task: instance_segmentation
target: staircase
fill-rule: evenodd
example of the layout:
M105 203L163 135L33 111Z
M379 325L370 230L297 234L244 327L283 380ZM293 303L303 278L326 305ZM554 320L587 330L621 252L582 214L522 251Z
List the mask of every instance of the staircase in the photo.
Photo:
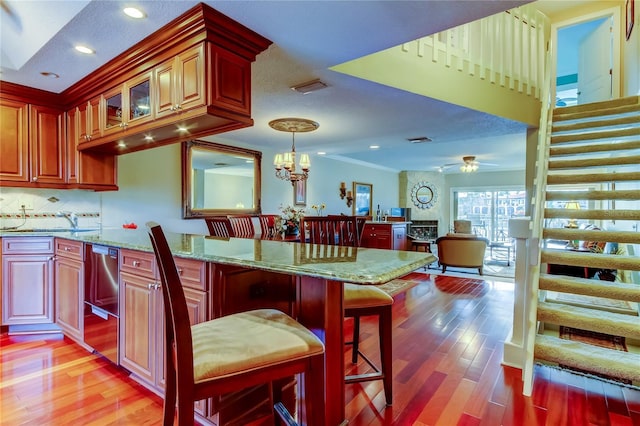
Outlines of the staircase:
M640 297L640 282L637 277L640 270L640 258L629 244L640 244L640 173L640 105L638 96L608 101L553 110L548 157L544 209L542 213L540 263L537 300L531 300L532 318L538 319L532 355L536 361L554 363L595 374L627 380L636 385L640 384L640 319L638 312ZM561 326L625 337L629 352L559 338L557 331ZM600 279L594 273L602 270L618 270L618 279L613 282ZM625 301L629 309L610 309L592 301ZM585 190L566 190L567 185L584 186ZM585 224L597 225L600 229L583 229ZM626 282L618 282L623 269ZM566 227L576 221L583 226ZM580 205L579 210L566 207ZM594 243L585 248L584 241ZM619 251L609 253L617 245Z

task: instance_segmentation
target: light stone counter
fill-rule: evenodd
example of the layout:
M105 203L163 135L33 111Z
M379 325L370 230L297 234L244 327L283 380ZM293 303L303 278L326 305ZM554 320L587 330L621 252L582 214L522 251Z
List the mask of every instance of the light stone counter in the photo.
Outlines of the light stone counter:
M430 253L333 246L324 246L284 241L237 238L226 239L200 235L167 233L166 237L175 256L201 260L210 262L296 275L307 276L363 284L382 284L435 261L435 256ZM82 232L0 232L0 237L52 236L89 243L152 252L152 247L146 229L127 230L123 229L105 230L100 231Z

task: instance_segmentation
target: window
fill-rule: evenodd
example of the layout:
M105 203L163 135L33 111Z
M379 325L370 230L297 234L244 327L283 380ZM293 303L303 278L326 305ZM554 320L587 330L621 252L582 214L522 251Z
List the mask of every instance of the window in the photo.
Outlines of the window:
M524 216L526 197L526 192L522 190L496 190L474 191L463 191L453 190L454 210L454 219L464 219L471 220L474 233L493 241L502 241L508 239L508 222L510 218Z

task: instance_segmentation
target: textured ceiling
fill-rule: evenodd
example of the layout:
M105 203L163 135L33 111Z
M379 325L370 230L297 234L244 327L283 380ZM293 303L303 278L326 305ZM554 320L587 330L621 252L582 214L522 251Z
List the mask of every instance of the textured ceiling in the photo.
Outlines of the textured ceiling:
M251 128L229 132L211 139L255 148L284 150L290 147L290 138L266 125L274 118L292 116L309 118L321 123L317 132L297 135L296 142L298 152L308 151L314 158L316 151L326 151L329 157L384 167L394 170L435 170L438 165L459 161L463 155L476 155L481 162L498 164L490 170L524 168L524 125L435 100L344 75L328 70L331 66L526 3L518 0L418 1L257 1L210 1L206 3L274 42L268 50L259 55L252 69L253 86L252 107L255 125ZM192 1L10 1L2 0L1 26L2 72L0 79L60 93L106 62L196 4ZM294 92L288 87L317 78L328 84L327 89L307 95ZM148 16L142 20L132 20L120 12L125 5L139 5ZM83 56L72 49L79 42L96 49L96 55ZM435 141L423 144L410 144L406 138L428 136ZM45 71L59 74L59 79L46 78L39 74ZM370 151L368 145L381 145L380 150Z

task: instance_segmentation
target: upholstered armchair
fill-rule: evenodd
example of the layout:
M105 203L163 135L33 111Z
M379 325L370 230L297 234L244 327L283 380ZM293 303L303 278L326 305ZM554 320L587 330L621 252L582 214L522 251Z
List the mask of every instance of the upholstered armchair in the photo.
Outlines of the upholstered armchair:
M456 234L449 234L446 236L441 237L436 240L439 263L442 267L443 274L448 266L470 268L477 268L481 276L483 273L483 263L486 249L490 242L485 238L473 236L466 237L453 236Z

